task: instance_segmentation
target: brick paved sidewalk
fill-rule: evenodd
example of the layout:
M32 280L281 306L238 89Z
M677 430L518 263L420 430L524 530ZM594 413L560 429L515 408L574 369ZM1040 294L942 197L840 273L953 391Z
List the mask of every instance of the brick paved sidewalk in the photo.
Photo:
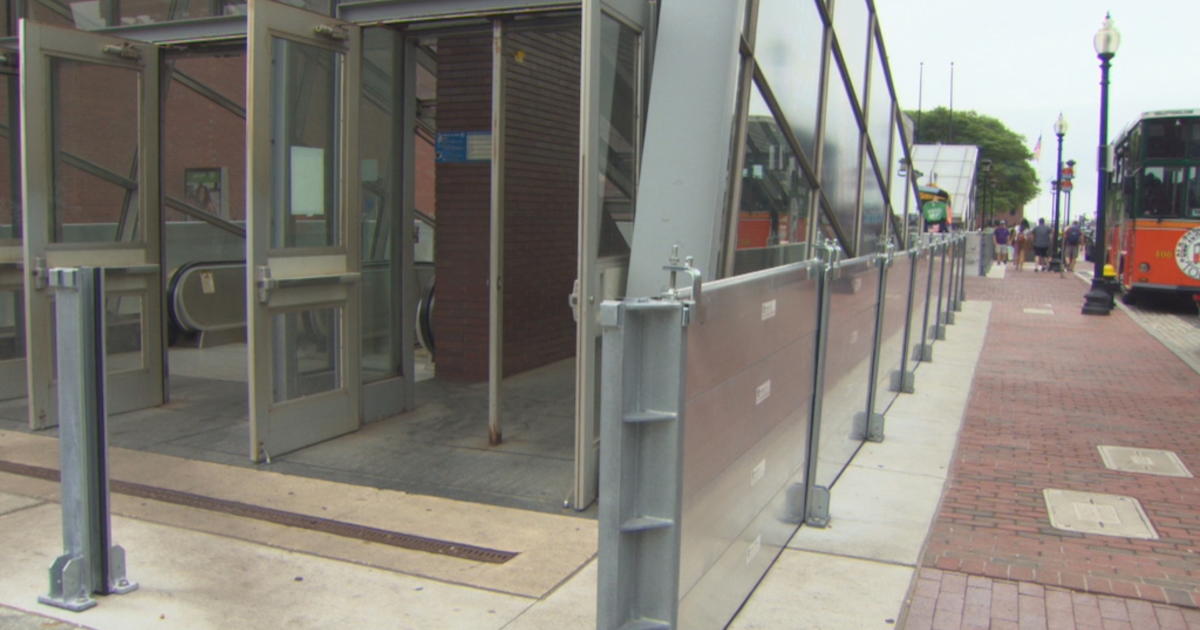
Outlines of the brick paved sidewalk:
M1081 592L1193 607L1200 605L1200 480L1107 470L1096 446L1109 445L1174 451L1191 472L1200 472L1200 376L1118 309L1106 318L1080 315L1084 285L1076 279L1053 274L1011 273L1004 279L968 278L967 299L993 301L988 334L976 373L952 469L921 565L946 571L921 576L961 575L993 578L992 593L1026 589L1032 597L1036 586L1055 587L1044 591L1043 627L1052 619L1049 610L1071 596L1073 611ZM1155 540L1077 533L1052 527L1042 492L1048 488L1129 496L1139 500L1159 538ZM910 628L930 627L934 617L922 616L932 586L924 585L908 614ZM1132 618L1148 619L1144 604L1126 604L1130 628L1189 627L1181 624L1138 625ZM1112 619L1097 624L1074 617L1074 624L1049 627L1122 627ZM961 627L988 627L991 617L960 619ZM932 600L938 605L954 600L953 590ZM1116 611L1115 597L1098 599Z

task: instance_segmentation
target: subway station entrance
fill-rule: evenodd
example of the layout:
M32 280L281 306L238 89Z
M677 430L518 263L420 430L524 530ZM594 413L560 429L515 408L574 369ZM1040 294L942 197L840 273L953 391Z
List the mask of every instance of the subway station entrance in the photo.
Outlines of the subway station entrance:
M51 268L84 265L105 267L109 432L114 446L530 509L588 508L597 497L597 305L625 294L632 237L651 11L644 4L498 3L379 3L341 4L334 19L326 8L253 0L211 7L211 18L177 22L125 19L37 2L5 54L3 160L0 248L0 421L5 429L47 430L55 426L54 305L46 274Z

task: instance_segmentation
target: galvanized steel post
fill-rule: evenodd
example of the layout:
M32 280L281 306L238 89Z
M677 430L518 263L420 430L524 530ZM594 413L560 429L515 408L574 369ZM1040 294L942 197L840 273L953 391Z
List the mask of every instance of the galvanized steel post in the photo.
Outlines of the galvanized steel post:
M933 256L936 251L931 234L924 234L923 239L923 249L927 251L928 267L926 276L926 287L921 329L921 338L918 350L918 360L924 362L932 361L933 357L932 344L930 337L930 325L929 318L934 299L934 288L933 284L934 272Z
M946 280L947 272L946 268L947 256L947 241L939 235L939 241L936 248L940 253L936 308L935 313L935 319L932 329L932 335L935 340L945 340L945 324L943 307L946 295Z
M822 245L818 245L817 252L820 256L821 267L819 292L820 306L817 331L817 346L816 350L810 431L808 441L808 451L806 481L807 486L805 524L816 527L828 526L830 511L830 488L816 484L823 402L826 359L828 351L828 343L831 285L842 251L836 240L828 239Z
M920 250L918 246L914 246L906 254L909 258L909 277L904 325L902 338L901 359L899 368L892 373L890 384L892 390L904 393L913 393L915 389L915 373L908 369L912 341L911 337L912 319L915 315L914 310L918 262Z
M878 394L878 374L883 332L889 269L893 266L895 251L894 244L889 241L884 245L884 251L878 255L877 262L880 268L876 305L875 326L868 382L868 393L866 411L866 440L876 442L882 442L884 438L884 415L875 412L875 405Z
M74 611L84 610L96 605L91 593L120 594L135 590L137 585L126 578L124 549L111 543L105 392L105 333L103 268L82 267L50 269L49 285L55 290L62 520L64 552L51 566L49 594L39 597L39 602Z

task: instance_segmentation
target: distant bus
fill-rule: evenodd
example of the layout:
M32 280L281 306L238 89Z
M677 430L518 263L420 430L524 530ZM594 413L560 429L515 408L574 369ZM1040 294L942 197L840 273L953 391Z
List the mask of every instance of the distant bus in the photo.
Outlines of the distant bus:
M1113 170L1106 184L1107 263L1115 265L1126 302L1135 301L1139 295L1152 292L1200 294L1200 109L1147 112L1125 129L1113 143Z

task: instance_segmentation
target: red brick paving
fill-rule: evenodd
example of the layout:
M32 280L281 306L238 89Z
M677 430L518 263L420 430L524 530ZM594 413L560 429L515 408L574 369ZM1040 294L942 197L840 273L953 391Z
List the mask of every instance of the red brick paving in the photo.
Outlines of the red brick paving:
M991 316L947 486L922 559L923 566L964 580L993 578L991 606L984 606L981 594L956 596L959 579L953 577L950 591L937 596L928 625L912 625L926 613L919 595L913 600L908 627L1002 627L1016 615L1031 627L1200 628L1200 613L1153 605L1158 602L1193 608L1200 605L1200 480L1106 470L1096 447L1102 444L1173 450L1194 475L1200 471L1200 376L1119 310L1104 318L1080 314L1086 286L1073 277L1010 271L1005 279L968 278L967 299L992 301ZM1051 527L1042 494L1044 487L1132 496L1140 501L1161 538L1146 540L1075 533ZM1037 588L1042 604L1030 600L1028 621L1023 612L1025 594L1010 594L1010 590ZM1122 605L1130 617L1119 618L1116 597L1088 598L1079 593L1139 599ZM990 610L982 625L962 610ZM1022 309L1052 307L1054 315L1027 314ZM1159 625L1148 625L1152 612ZM1185 616L1191 625L1175 623ZM1068 624L1065 610L1074 612Z

